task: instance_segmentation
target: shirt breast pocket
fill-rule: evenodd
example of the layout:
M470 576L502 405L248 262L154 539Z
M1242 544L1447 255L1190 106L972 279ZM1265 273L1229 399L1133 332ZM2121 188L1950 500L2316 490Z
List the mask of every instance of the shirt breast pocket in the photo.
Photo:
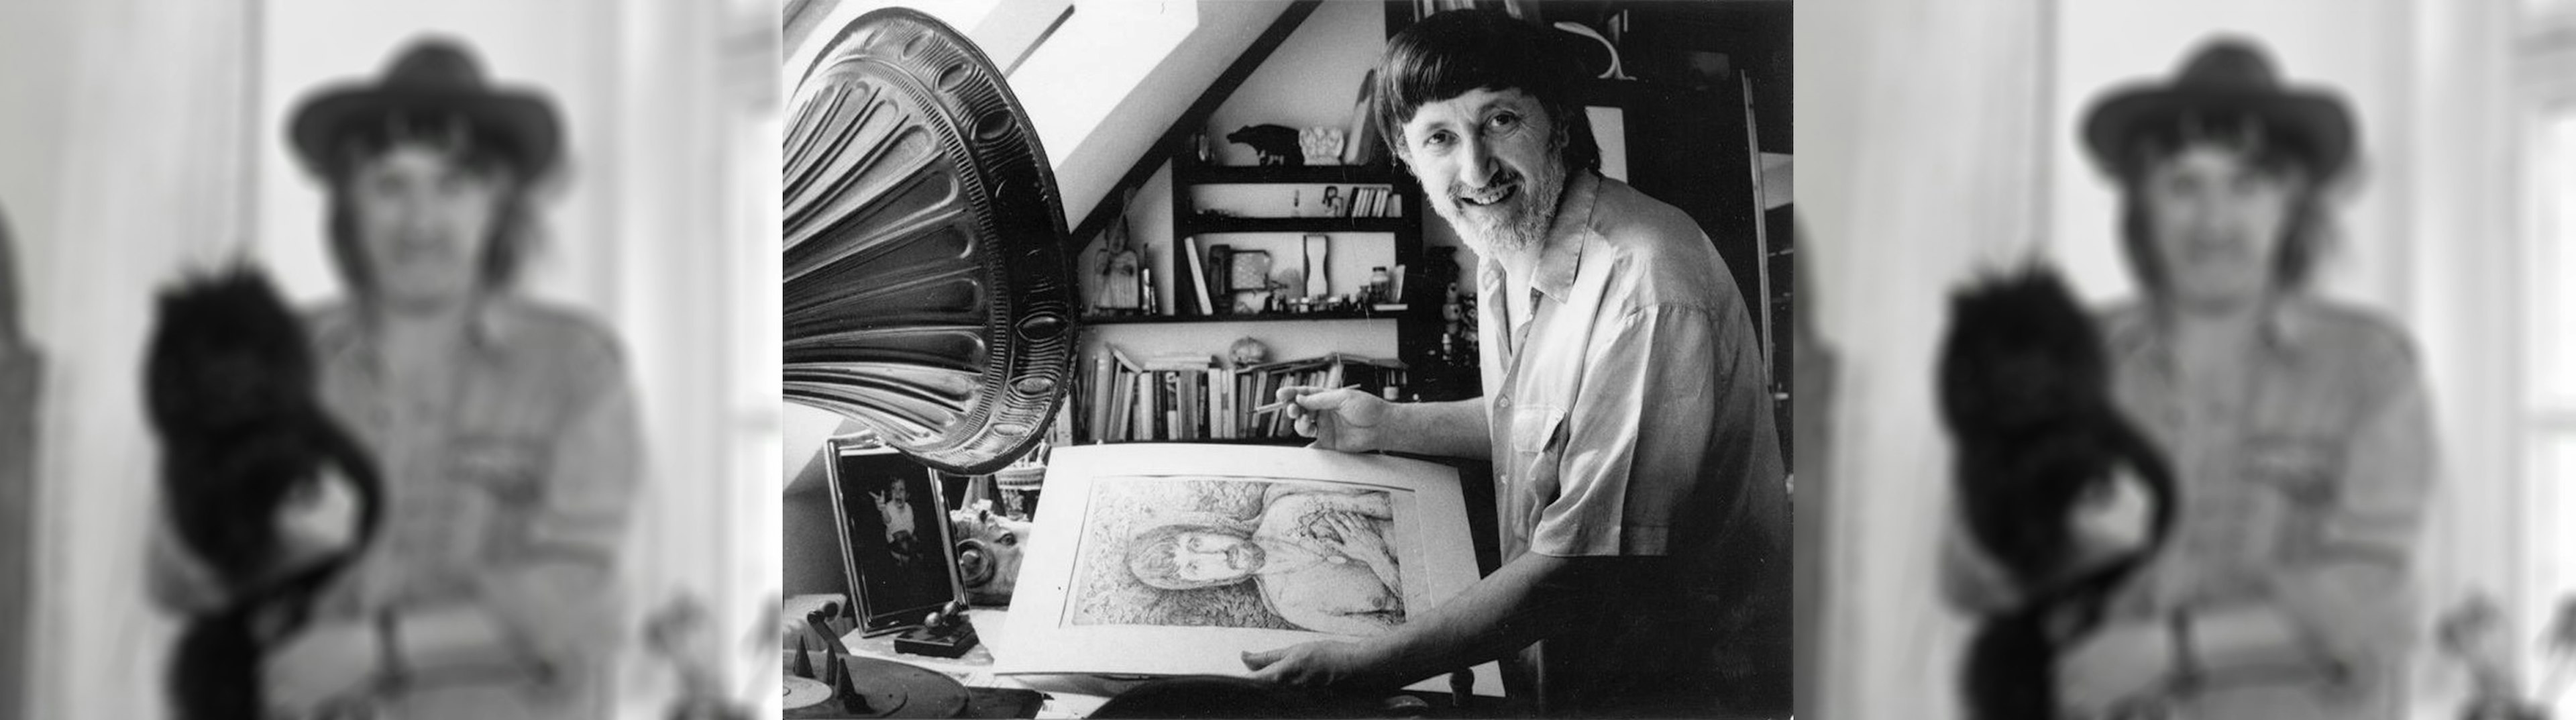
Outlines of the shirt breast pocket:
M452 441L449 471L457 478L489 494L503 504L513 506L530 505L541 501L544 493L543 481L551 468L551 449L543 438L492 433L468 435Z

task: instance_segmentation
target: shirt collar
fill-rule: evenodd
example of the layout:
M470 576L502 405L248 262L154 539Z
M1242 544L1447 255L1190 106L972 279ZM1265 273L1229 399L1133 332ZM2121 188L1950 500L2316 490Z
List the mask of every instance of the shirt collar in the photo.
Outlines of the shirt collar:
M2295 361L2297 348L2302 347L2312 324L2308 302L2293 293L2283 293L2272 300L2263 313L2258 328L2258 348L2267 360L2282 362ZM2149 298L2133 323L2111 327L2108 340L2116 354L2132 357L2146 355L2160 363L2170 363L2170 342L2173 318L2171 309L2164 303ZM2169 365L2158 365L2169 370Z
M324 355L334 355L352 352L374 352L378 310L366 300L357 300L348 304L326 310L313 317L311 328L317 346ZM468 349L487 359L497 354L518 331L522 324L507 302L499 299L486 297L478 300L468 320L466 335Z
M1570 173L1557 212L1544 243L1532 280L1532 288L1563 303L1578 273L1584 247L1591 232L1592 219L1600 185L1598 177L1592 172L1578 169Z

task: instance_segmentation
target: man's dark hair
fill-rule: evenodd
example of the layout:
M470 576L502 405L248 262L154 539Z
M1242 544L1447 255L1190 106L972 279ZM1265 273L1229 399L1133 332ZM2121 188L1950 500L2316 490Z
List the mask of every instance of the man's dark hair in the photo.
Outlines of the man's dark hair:
M2282 239L2270 260L2273 288L2282 292L2302 289L2331 243L2333 229L2325 197L2326 178L2318 176L2313 150L2296 134L2250 115L2176 116L2172 121L2144 127L2121 148L2115 169L2121 188L2120 231L2123 253L2135 280L2151 295L2160 295L2171 285L2154 244L2144 196L2147 171L2192 146L2215 146L2240 154L2256 173L2293 183Z
M365 295L376 288L358 241L352 196L355 171L363 164L402 146L420 146L442 151L466 174L494 180L504 185L503 196L478 265L482 284L489 290L508 286L537 244L540 236L532 195L534 182L522 152L505 135L478 125L459 114L430 111L388 114L381 124L357 123L336 141L323 168L328 186L329 201L326 230L331 260L344 281Z
M1555 130L1553 140L1570 170L1598 170L1601 155L1583 109L1573 96L1583 77L1578 64L1562 54L1545 30L1495 10L1455 10L1437 13L1411 25L1390 41L1372 84L1374 124L1392 152L1400 159L1404 151L1404 126L1421 106L1476 90L1520 89L1540 102Z

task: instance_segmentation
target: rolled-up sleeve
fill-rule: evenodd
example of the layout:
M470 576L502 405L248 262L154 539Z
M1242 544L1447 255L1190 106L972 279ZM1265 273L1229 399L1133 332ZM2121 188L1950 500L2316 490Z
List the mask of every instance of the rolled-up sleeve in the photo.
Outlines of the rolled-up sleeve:
M1781 483L1783 470L1765 389L1758 345L1745 333L1731 333L1704 307L1658 304L1634 310L1596 332L1573 408L1567 413L1558 497L1543 510L1530 549L1555 556L1669 554L1676 528L1706 517L1686 517L1715 510L1718 518L1739 518L1753 483Z

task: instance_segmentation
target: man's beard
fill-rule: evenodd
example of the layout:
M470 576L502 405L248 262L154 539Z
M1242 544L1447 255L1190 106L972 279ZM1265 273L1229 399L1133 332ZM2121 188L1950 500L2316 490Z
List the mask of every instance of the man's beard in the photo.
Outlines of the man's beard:
M1513 185L1511 197L1491 206L1469 206L1458 197L1472 193L1463 186L1455 183L1445 190L1428 193L1433 209L1454 228L1469 247L1480 255L1492 256L1497 253L1515 253L1539 245L1551 229L1567 176L1567 165L1557 152L1550 152L1548 158L1532 177L1506 171L1486 186Z

